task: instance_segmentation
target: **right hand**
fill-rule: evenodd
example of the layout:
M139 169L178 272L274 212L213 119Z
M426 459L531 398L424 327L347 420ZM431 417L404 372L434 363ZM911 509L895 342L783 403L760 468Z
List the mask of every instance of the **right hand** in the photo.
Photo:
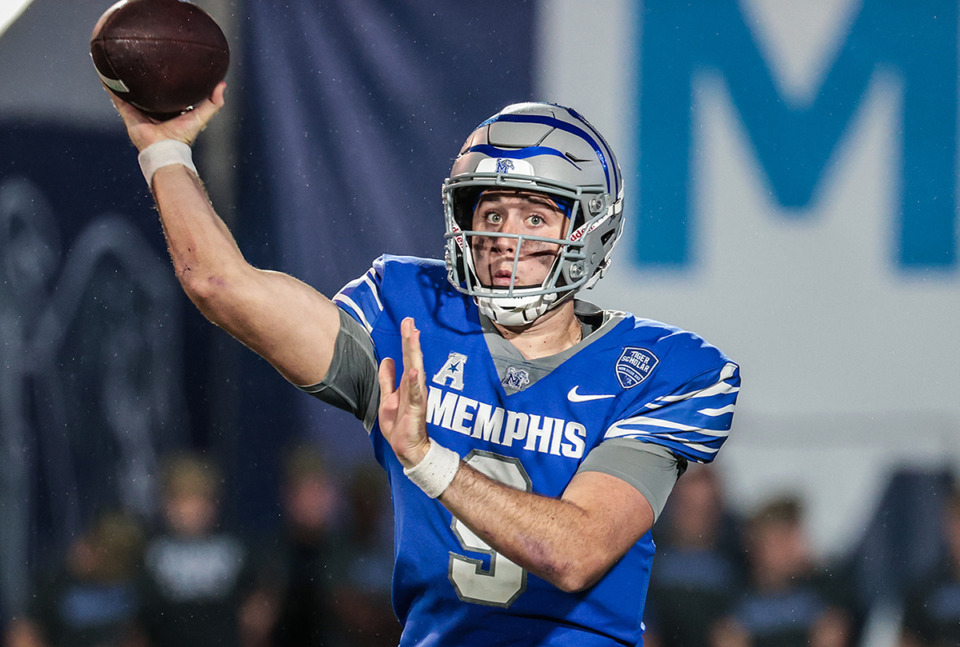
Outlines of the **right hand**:
M214 90L211 96L188 112L166 121L155 121L108 89L111 98L126 126L129 137L139 151L156 142L165 139L178 140L191 146L199 134L224 104L224 94L226 83L221 81Z

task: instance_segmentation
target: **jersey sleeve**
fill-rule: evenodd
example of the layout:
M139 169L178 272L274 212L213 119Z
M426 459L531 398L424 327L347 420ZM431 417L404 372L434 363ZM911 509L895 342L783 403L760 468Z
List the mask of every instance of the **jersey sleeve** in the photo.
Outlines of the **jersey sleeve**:
M385 261L381 256L373 264L370 270L358 278L345 285L332 299L337 305L365 328L368 333L372 331L374 322L384 309L382 295Z
M372 429L378 412L379 394L378 365L371 335L342 308L339 313L341 323L329 369L323 380L316 384L298 388L325 402L351 413L361 420L368 432Z
M353 414L362 421L368 433L372 428L376 418L379 399L378 360L371 335L374 323L383 310L381 294L384 272L384 260L382 256L376 260L371 268L365 274L344 286L332 299L340 309L340 330L338 334L330 367L324 380L316 384L298 387L317 398Z
M700 463L710 463L726 439L731 425L740 385L739 367L730 361L717 368L703 372L674 390L651 401L634 414L618 421L607 429L604 439L632 438L666 447L678 456Z

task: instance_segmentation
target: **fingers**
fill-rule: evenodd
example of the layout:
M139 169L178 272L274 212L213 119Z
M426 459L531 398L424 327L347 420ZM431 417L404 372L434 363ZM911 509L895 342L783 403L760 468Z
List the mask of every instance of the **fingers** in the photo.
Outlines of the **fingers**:
M221 81L216 87L210 97L194 107L191 111L180 117L182 118L190 114L194 119L191 140L185 143L191 143L201 131L205 129L207 125L218 111L225 105L225 95L226 83Z
M378 378L381 394L381 403L389 395L399 390L401 402L403 406L421 407L425 388L423 365L423 359L419 339L420 331L416 329L413 318L406 318L401 323L403 373L399 386L396 381L396 366L393 358L386 358L380 364L378 371Z
M175 139L191 145L218 111L225 105L225 96L226 82L220 82L215 88L211 96L192 109L174 118L164 121L157 121L151 118L129 103L108 88L106 88L111 99L127 128L128 134L136 147L140 150L161 139Z
M225 104L225 92L227 85L225 81L221 81L215 88L210 99L219 109Z
M104 85L106 91L116 109L128 127L142 123L150 123L150 119L145 115L129 103L124 100L111 90Z
M416 328L414 320L408 317L401 322L401 330L404 367L403 382L401 386L402 394L409 405L419 411L424 409L424 402L426 395L425 375L423 365L423 356L420 343L420 331Z
M420 331L416 328L414 320L408 316L401 323L402 351L403 351L404 371L406 375L409 372L413 371L418 379L423 377L423 357L420 345Z
M393 448L398 459L404 467L411 467L421 461L430 446L426 430L426 392L419 332L411 317L401 321L401 339L403 370L398 386L395 362L388 357L381 362L378 372L378 378L381 394L379 417L381 431Z

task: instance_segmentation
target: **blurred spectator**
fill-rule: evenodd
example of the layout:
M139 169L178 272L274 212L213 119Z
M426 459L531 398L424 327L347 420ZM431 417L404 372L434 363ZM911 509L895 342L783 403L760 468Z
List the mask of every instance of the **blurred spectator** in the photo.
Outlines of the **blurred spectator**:
M946 551L942 563L932 570L925 579L908 594L904 608L901 642L902 647L940 647L960 645L960 488L956 487L944 503L942 514L942 528Z
M253 592L249 553L243 542L236 535L218 529L221 475L212 462L193 454L179 454L165 461L162 477L162 513L164 528L147 546L141 580L141 597L140 628L150 647L236 647L239 643L239 619L241 608Z
M330 589L333 576L331 526L339 504L339 495L320 453L309 444L289 449L284 458L281 489L282 524L280 532L267 543L258 570L263 590L268 592L267 600L270 616L264 618L269 625L270 643L273 647L329 647L336 644L336 619L332 607Z
M663 515L654 528L654 535L659 551L653 565L645 620L648 632L644 642L652 647L702 647L708 644L710 627L728 612L731 602L735 600L742 584L739 536L736 521L726 507L718 474L714 468L692 464L677 482Z
M143 546L143 532L137 521L119 511L110 511L99 515L90 528L70 545L63 564L50 580L41 585L31 600L31 605L25 617L12 621L8 627L5 644L11 647L123 647L130 644L132 624L137 610L137 597L133 582Z
M745 545L749 568L749 579L746 591L734 604L729 615L714 627L713 647L798 647L810 645L817 647L845 647L855 642L855 621L849 602L849 593L846 589L846 578L838 577L832 570L816 566L805 532L802 507L798 499L791 497L772 499L748 520L745 530Z
M348 493L349 509L345 525L346 533L341 538L336 562L338 566L335 593L335 606L340 623L343 642L347 647L393 647L399 643L401 626L393 610L391 598L391 586L393 563L393 525L389 499L389 493L384 472L376 466L365 466L355 470L350 479Z

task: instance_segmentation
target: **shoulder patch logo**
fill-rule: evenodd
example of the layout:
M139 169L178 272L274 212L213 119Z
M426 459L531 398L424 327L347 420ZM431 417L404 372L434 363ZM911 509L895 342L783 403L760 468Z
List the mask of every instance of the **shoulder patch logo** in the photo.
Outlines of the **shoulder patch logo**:
M659 363L658 358L650 351L643 348L627 347L623 351L615 366L617 378L623 388L628 389L636 386L645 380Z
M457 352L451 352L442 368L433 376L432 382L446 387L448 380L450 383L450 387L461 392L464 386L464 366L467 360L467 356Z

